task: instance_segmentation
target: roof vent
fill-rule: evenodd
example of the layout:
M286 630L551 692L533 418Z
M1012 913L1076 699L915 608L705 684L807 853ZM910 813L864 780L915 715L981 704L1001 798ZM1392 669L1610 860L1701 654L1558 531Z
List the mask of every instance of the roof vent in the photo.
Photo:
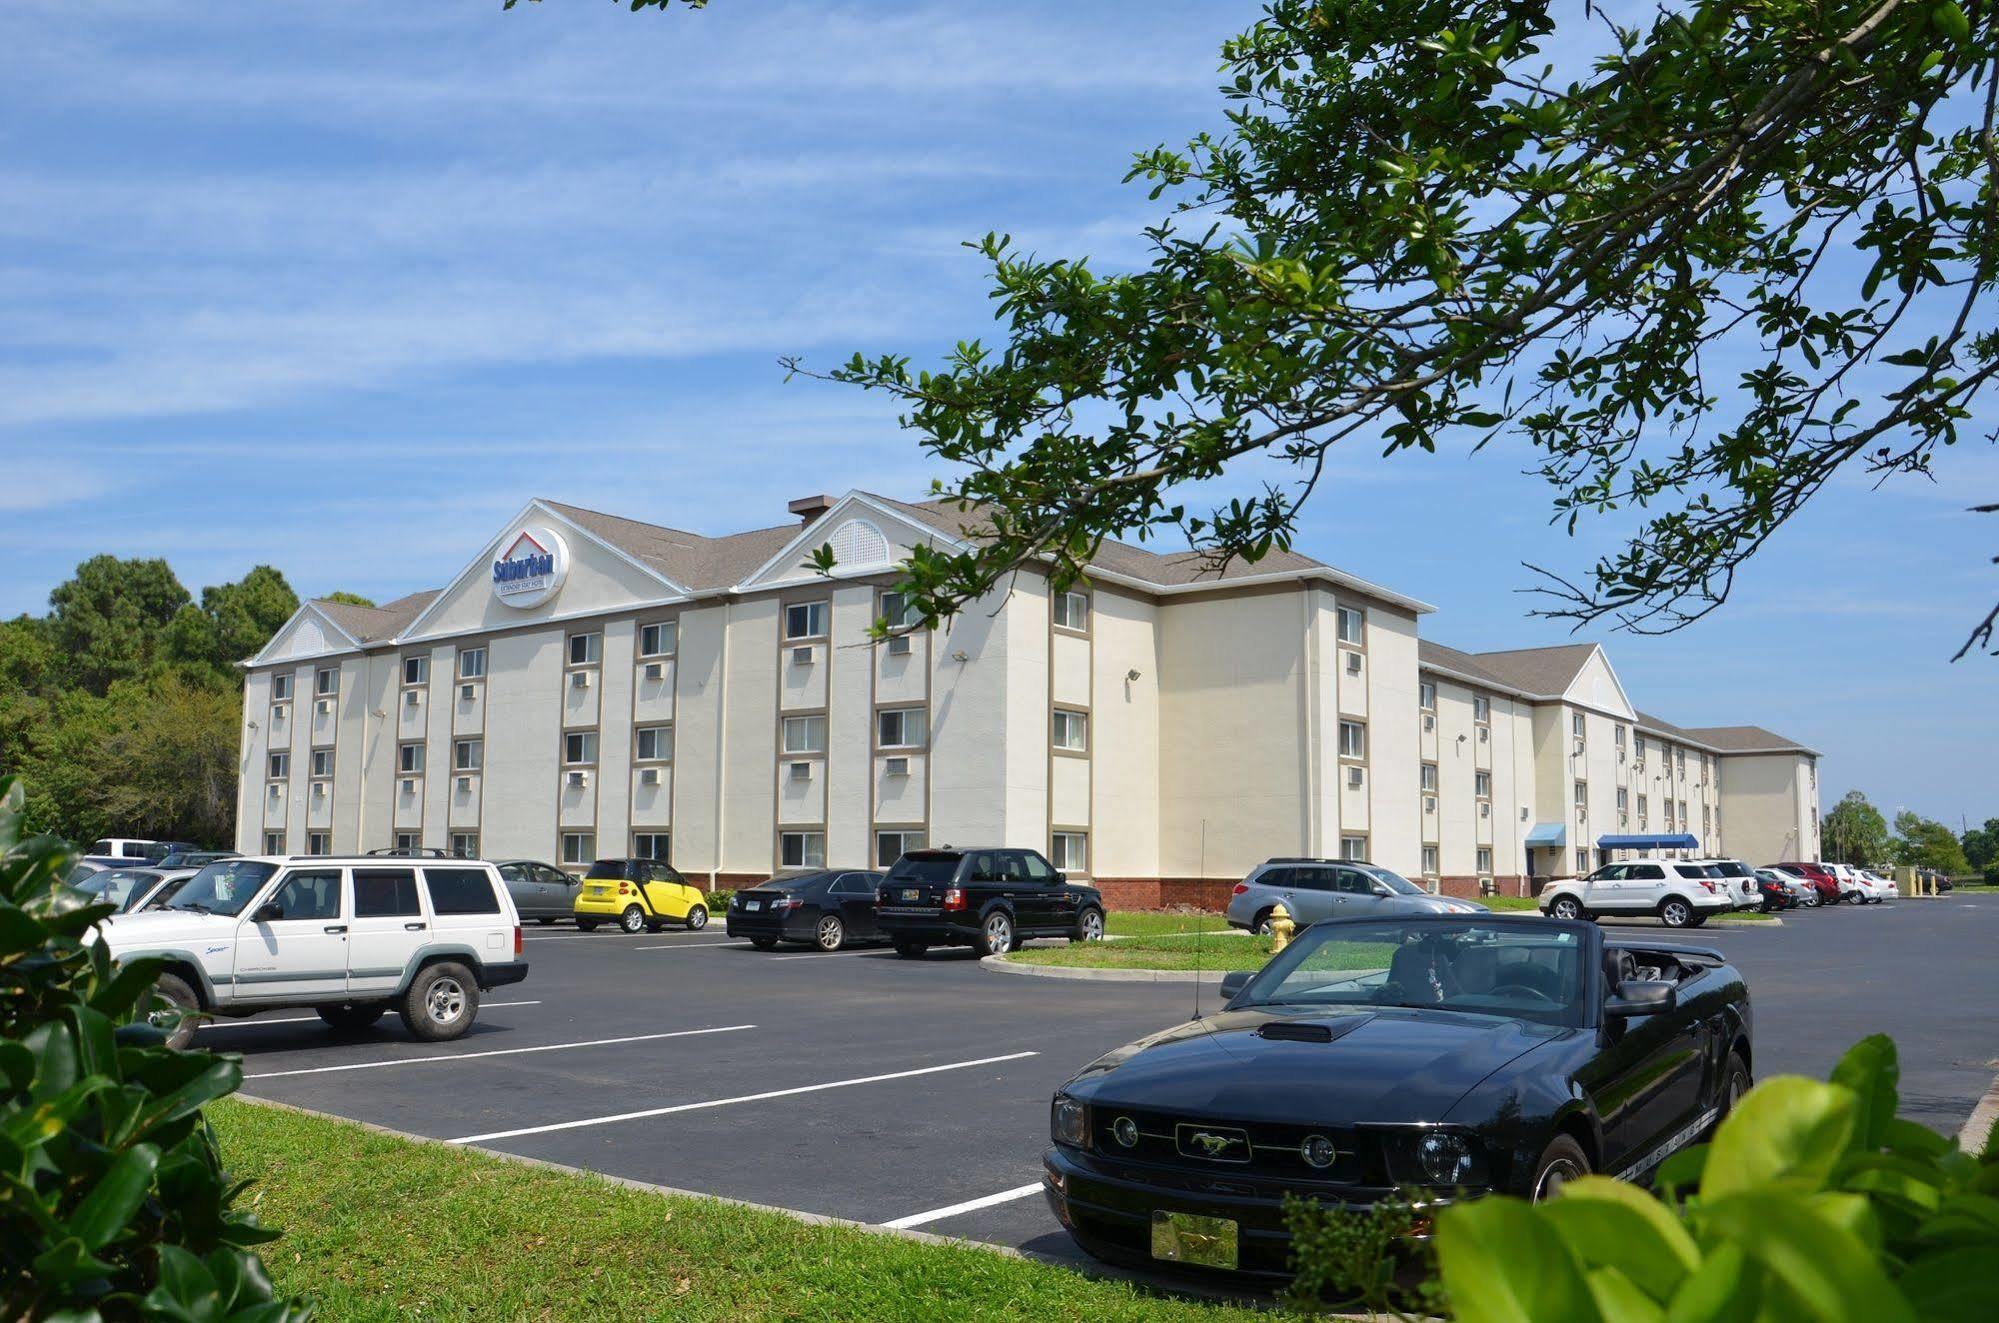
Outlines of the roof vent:
M787 507L790 512L798 516L804 524L811 524L830 510L835 503L833 498L825 494L815 494L790 501Z

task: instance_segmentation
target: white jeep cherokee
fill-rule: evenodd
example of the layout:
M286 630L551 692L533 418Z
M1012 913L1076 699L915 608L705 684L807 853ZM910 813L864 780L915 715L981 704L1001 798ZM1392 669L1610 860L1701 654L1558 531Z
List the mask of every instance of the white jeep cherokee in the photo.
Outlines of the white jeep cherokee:
M161 909L113 916L97 929L114 962L154 956L167 962L154 991L179 1014L161 1017L173 1047L186 1047L202 1017L241 1017L277 1007L312 1007L335 1030L364 1030L393 1007L418 1039L453 1040L472 1027L482 991L526 978L518 914L493 864L461 860L398 860L376 857L268 856L226 859L200 869Z
M1707 865L1685 860L1650 858L1607 864L1582 878L1551 881L1539 895L1539 908L1550 917L1580 919L1606 915L1656 915L1667 928L1698 927L1710 917L1736 908L1737 898L1726 889L1726 879L1711 878Z

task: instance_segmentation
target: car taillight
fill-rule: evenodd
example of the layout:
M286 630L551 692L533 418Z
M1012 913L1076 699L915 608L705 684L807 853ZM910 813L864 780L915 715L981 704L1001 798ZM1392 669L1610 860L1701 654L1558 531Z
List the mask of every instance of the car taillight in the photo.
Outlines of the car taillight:
M946 888L942 902L942 909L946 911L963 911L966 907L966 901L963 889L956 887Z
M786 896L773 901L771 907L774 912L785 912L799 907L804 903L801 898Z
M519 925L515 925L513 930L514 938L514 955L519 956L524 953L524 941L522 929Z
M1237 882L1232 889L1232 895L1242 895L1248 893L1249 887L1246 882Z
M1716 893L1716 888L1713 882L1709 880L1702 880L1701 884L1711 893Z
M631 894L632 888L629 883L621 881L618 887L618 894L622 895Z

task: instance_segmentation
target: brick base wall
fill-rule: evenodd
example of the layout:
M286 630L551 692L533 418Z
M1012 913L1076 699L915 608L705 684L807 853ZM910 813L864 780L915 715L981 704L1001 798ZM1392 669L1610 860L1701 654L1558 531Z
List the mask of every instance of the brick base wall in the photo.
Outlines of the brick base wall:
M1183 878L1093 878L1087 883L1102 891L1106 905L1113 909L1138 910L1163 909L1184 906L1216 912L1224 911L1236 879Z

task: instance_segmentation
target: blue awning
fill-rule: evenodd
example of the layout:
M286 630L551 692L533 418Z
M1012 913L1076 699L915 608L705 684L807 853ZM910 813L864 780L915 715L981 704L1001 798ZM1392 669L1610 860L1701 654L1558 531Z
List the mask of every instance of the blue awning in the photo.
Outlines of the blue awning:
M1597 844L1599 848L1636 850L1653 849L1699 849L1698 839L1690 833L1653 835L1605 835L1598 838Z
M1561 822L1537 823L1525 838L1525 844L1529 847L1562 847L1566 841L1566 824Z

